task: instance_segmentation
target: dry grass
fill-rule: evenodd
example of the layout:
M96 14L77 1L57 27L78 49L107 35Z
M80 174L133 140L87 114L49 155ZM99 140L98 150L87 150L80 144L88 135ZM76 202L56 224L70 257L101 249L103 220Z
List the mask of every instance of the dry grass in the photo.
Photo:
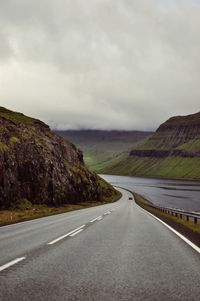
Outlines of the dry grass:
M110 203L117 201L120 197L119 195L114 200L107 202L94 202L86 203L72 204L66 205L62 207L50 207L44 206L38 205L40 206L34 206L30 209L22 210L17 209L15 210L0 210L0 226L6 225L10 224L39 218L52 215L59 214L71 211L76 210L97 206Z

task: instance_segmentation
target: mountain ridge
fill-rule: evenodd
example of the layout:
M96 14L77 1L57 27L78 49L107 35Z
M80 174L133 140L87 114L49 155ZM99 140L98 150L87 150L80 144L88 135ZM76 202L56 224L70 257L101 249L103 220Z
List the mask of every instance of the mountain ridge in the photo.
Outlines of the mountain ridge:
M83 150L84 159L86 164L94 171L100 173L104 165L111 162L113 160L118 160L122 156L129 153L133 147L135 145L150 136L153 132L142 131L108 130L68 130L64 131L54 131L59 135L70 140L80 148Z
M184 116L176 116L170 118L159 126L155 133L144 142L140 144L135 148L131 150L128 156L120 161L104 169L103 173L110 173L136 176L159 177L173 178L196 179L200 179L200 112Z

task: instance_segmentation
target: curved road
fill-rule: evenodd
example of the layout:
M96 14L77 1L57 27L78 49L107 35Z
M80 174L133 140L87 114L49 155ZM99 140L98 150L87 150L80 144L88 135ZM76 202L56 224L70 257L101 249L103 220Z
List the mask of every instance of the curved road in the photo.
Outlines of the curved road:
M117 203L95 207L0 228L0 300L4 301L15 300L38 300L82 300L109 301L128 300L133 301L142 300L199 300L200 292L200 258L199 254L172 232L136 205L133 200L129 200L130 193L123 190L123 197Z

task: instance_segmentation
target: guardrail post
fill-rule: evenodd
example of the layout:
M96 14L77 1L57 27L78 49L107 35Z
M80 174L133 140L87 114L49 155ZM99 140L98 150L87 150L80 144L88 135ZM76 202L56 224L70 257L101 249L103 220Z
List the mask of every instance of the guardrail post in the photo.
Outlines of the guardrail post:
M189 216L187 214L186 219L188 222L189 220Z
M180 218L182 219L182 214L180 214Z
M197 217L194 217L194 223L197 224Z

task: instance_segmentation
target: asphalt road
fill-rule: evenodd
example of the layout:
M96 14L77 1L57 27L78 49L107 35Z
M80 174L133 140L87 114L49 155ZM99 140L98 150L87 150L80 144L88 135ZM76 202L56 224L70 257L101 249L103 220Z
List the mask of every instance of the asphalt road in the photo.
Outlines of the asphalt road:
M182 240L158 221L138 207L133 200L129 200L130 193L123 191L123 198L116 203L63 214L0 228L0 300L4 301L15 300L25 301L44 300L82 300L86 301L93 300L100 300L109 301L128 300L132 301L139 300L200 300L200 255Z

